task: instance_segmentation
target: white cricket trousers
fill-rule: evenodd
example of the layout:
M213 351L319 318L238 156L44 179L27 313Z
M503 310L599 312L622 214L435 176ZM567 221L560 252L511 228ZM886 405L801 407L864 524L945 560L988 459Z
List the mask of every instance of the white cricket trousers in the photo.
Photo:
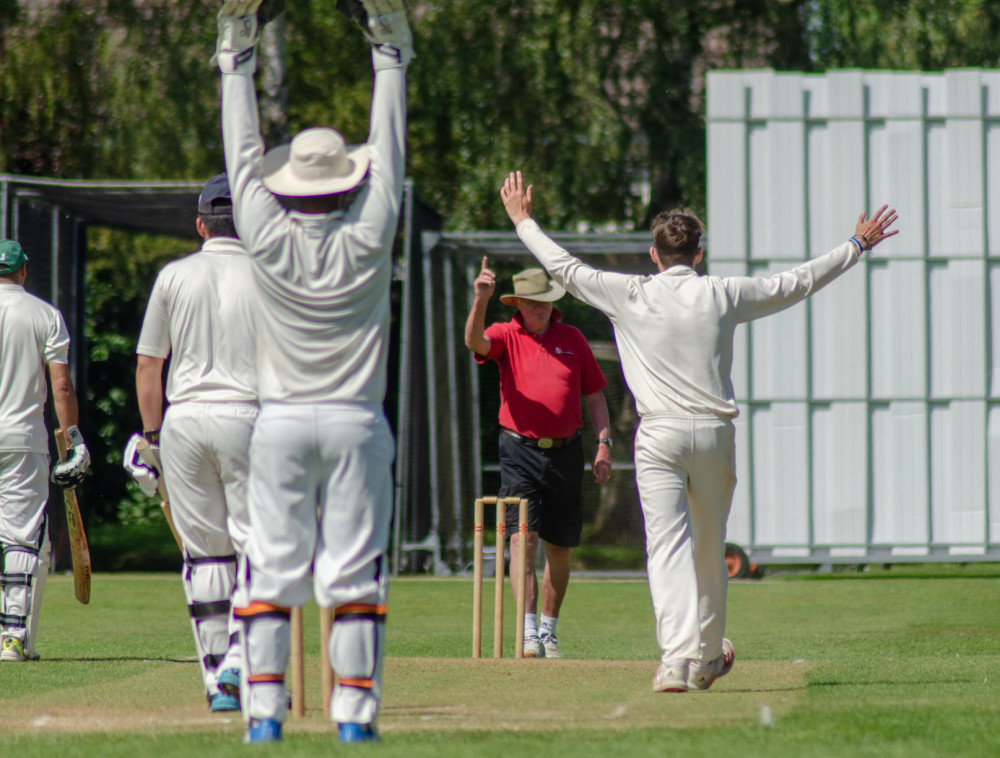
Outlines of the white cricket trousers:
M226 669L242 669L242 647L236 640L238 626L230 611L230 606L245 604L236 592L236 573L238 556L244 554L250 530L247 502L248 490L250 438L259 409L256 403L243 402L223 403L182 402L169 405L161 429L161 456L174 524L184 548L185 556L182 577L205 690L209 698L218 692L218 675Z
M282 679L289 656L289 625L282 609L302 605L314 597L319 606L334 608L334 626L329 645L331 663L336 675L330 718L336 722L372 723L380 703L386 593L388 582L386 555L392 511L394 441L381 407L344 403L313 405L263 404L251 443L250 510L251 532L248 548L250 609L243 614L247 649L245 717L284 720L287 701Z
M161 432L161 455L175 526L187 551L194 557L224 556L235 552L242 553L249 536L250 527L247 507L250 439L259 410L255 403L199 403L187 402L170 405L166 412Z
M0 587L0 631L25 643L27 652L34 652L43 591L50 564L50 546L46 527L45 506L49 492L49 455L42 453L0 451Z
M721 655L725 624L728 573L725 564L725 543L726 525L736 481L735 468L735 430L732 421L714 416L655 415L642 418L635 439L636 478L645 524L647 548L647 569L661 660L684 659L709 662Z

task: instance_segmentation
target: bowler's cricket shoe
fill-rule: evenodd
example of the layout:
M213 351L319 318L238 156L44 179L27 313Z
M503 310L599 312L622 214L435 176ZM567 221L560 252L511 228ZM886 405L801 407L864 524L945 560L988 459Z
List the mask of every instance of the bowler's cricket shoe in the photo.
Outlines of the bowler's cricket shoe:
M244 735L243 742L246 744L251 744L282 741L282 726L281 722L271 719L255 719L251 718L249 724L248 728Z
M0 644L0 661L9 662L17 662L29 660L23 649L21 642L16 638L7 636L3 638Z
M345 744L366 742L373 741L377 742L381 740L371 724L345 723L339 724L339 739L341 743Z
M674 659L666 661L661 661L652 682L652 691L657 692L667 692L682 693L688 691L688 661L684 659Z
M545 650L538 636L530 636L525 638L523 646L523 657L528 658L538 658L545 657Z
M687 683L690 689L701 690L707 690L715 680L729 673L733 669L735 655L733 645L729 639L724 638L722 642L722 655L707 663L689 663Z
M557 659L562 657L558 647L558 641L555 635L549 634L542 634L539 639L544 650L545 657L549 659Z

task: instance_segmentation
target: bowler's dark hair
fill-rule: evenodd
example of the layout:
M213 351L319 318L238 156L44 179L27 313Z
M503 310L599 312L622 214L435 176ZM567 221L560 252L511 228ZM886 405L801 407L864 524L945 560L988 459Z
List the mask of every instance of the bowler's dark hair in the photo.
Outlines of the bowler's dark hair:
M210 237L230 237L239 239L235 226L232 214L212 215L199 214L199 217L203 223L207 232Z
M704 232L704 226L697 216L686 209L675 209L670 211L662 212L653 219L651 226L651 232L657 254L662 264L666 266L682 263L690 265L697 254L701 238Z

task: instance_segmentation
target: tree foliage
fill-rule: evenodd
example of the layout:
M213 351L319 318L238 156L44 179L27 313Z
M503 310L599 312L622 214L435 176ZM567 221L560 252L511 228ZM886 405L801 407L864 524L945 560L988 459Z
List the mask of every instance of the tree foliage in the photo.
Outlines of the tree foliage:
M812 56L820 69L840 67L894 69L938 70L955 67L995 67L1000 65L1000 5L992 0L813 0L806 34Z

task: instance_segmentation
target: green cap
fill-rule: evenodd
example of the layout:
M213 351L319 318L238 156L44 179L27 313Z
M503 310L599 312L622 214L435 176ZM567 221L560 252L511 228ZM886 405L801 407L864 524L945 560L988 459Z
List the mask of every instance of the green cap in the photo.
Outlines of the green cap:
M9 239L0 241L0 275L10 274L16 271L22 267L26 261L27 257L18 242Z

